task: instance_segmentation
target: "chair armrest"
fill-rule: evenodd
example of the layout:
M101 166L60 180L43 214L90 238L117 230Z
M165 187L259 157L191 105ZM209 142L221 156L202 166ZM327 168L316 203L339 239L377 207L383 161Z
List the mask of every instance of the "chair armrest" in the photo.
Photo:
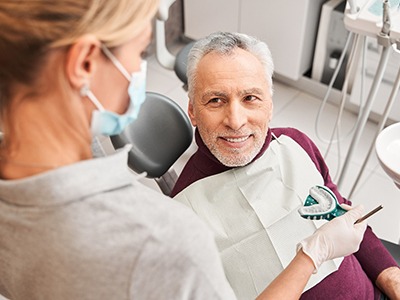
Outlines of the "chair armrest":
M391 254L400 266L400 245L384 240L381 239L381 241L383 244Z

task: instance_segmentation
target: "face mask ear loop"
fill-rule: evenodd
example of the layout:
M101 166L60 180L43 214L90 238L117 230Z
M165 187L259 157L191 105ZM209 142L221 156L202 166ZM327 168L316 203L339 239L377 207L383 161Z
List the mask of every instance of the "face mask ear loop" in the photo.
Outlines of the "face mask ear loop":
M115 66L123 75L130 83L131 80L131 76L118 60L107 47L103 44L101 44L101 49L106 56L110 59Z
M86 84L84 85L83 85L80 91L80 95L83 97L85 97L85 96L89 98L99 111L103 111L105 110L101 103L99 101L94 95L91 91L88 85Z

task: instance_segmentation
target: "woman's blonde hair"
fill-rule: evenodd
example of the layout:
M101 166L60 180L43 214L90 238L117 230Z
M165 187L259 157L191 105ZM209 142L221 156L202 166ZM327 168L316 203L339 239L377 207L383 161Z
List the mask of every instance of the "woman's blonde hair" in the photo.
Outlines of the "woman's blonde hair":
M47 51L53 48L72 45L76 39L85 34L93 34L103 43L110 48L121 45L138 35L145 27L155 14L158 7L158 0L13 0L1 0L0 6L0 119L4 121L5 113L10 102L11 85L18 83L29 85L35 78L40 67L45 59Z

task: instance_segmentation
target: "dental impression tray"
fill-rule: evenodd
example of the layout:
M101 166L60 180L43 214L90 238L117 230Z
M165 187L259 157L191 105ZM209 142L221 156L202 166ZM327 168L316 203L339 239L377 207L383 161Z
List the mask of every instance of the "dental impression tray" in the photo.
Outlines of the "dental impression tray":
M299 212L302 217L307 219L314 220L321 220L319 219L331 220L336 217L344 214L347 211L341 207L335 195L328 187L322 186L317 186L310 187L309 195L306 199L303 207L299 208Z

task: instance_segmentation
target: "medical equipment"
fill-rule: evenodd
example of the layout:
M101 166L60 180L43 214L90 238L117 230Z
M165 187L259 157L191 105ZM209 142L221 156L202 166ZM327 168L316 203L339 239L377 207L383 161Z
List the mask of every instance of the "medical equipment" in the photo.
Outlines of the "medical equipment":
M317 220L324 219L329 221L336 217L341 216L348 211L342 208L333 192L329 188L325 186L317 186L310 187L310 193L305 202L303 207L299 208L298 213L304 218L312 220ZM380 205L362 217L355 221L354 225L365 220L383 208L384 206Z
M321 220L319 219L331 220L336 217L344 214L347 211L341 207L335 195L328 187L324 186L318 186L318 185L310 188L308 197L307 197L303 207L299 208L299 212L302 217L307 219L314 220Z
M156 37L156 55L158 60L160 64L166 68L171 70L174 68L175 60L175 56L170 53L166 46L165 29L165 22L169 16L169 9L171 5L176 1L174 0L161 0L160 3L156 19L155 33Z
M329 83L327 91L323 100L321 103L316 119L315 126L315 132L320 140L329 144L324 157L326 158L330 150L333 143L337 143L338 153L337 168L340 169L341 161L341 148L340 144L343 139L354 132L361 116L360 114L354 126L347 134L344 138L340 135L341 120L344 110L348 91L351 84L350 82L352 77L351 75L347 75L344 80L342 87L341 100L339 110L331 136L329 140L324 140L319 132L319 125L322 112L326 104L334 83L338 75L351 41L354 43L349 55L349 64L347 70L347 74L352 74L357 67L358 62L355 58L358 54L360 46L365 50L365 40L360 39L360 36L354 35L351 31L347 38L344 48L340 57L336 68ZM363 51L363 56L365 55L365 51ZM335 134L338 138L335 139ZM360 102L360 108L361 106L361 100Z
M387 127L380 133L376 139L375 146L376 153L380 164L383 169L386 173L394 182L396 186L400 188L400 123L396 123Z
M376 147L381 144L377 142L380 134L386 123L388 116L389 113L395 101L398 91L400 87L400 68L396 79L394 83L392 91L386 106L385 110L379 123L378 126L374 140L375 142ZM374 143L372 143L369 150L367 155L359 172L352 189L350 192L350 196L351 196L355 189L360 179L362 174L362 170L364 170L369 159L373 152L374 144ZM377 150L378 160L380 155L381 157L382 155L380 150L379 154ZM397 182L400 182L400 178L399 181ZM385 169L385 167L382 168ZM400 132L399 135L400 137ZM400 170L399 173L400 175Z
M373 210L369 212L365 215L357 220L356 221L354 224L356 224L360 223L373 215L382 209L383 207L384 206L380 205L374 209Z
M324 4L321 14L320 25L315 52L314 63L312 73L312 79L328 84L327 90L319 108L315 122L315 132L318 139L328 145L324 156L325 160L329 153L333 144L337 144L338 155L337 164L337 170L340 170L342 158L341 151L341 142L345 139L353 134L360 118L362 114L358 114L358 120L354 124L352 128L347 130L345 134L341 134L341 119L349 92L353 90L355 74L358 67L358 60L354 58L359 56L362 51L362 69L364 69L364 65L366 53L366 44L364 39L352 32L348 32L343 23L343 15L346 5L346 1L342 0L331 0ZM324 138L320 132L320 125L324 109L334 88L341 89L341 100L338 114L334 126L333 130L329 139ZM364 76L361 76L361 94L359 100L358 107L362 107ZM333 179L337 181L337 174Z
M355 149L359 142L363 131L368 119L371 109L371 107L376 97L379 86L382 80L384 71L385 71L389 56L391 48L389 47L384 47L382 51L381 58L379 64L378 69L375 76L374 81L369 93L363 109L361 113L361 117L357 125L357 127L352 139L352 141L347 155L344 162L343 167L339 176L338 184L339 188L343 183L345 176L351 160L354 154Z
M357 5L356 0L350 0L346 1L348 2L350 9L350 11L352 14L357 12L359 9L359 7Z
M400 25L400 13L399 8L400 4L400 0L356 0L359 11L352 12L349 4L346 8L344 22L347 29L352 32L366 36L376 37L380 36L384 39L392 40L390 44L392 44L398 35L398 25Z
M187 91L187 85L186 66L187 58L188 54L194 43L195 42L190 42L187 44L175 55L172 54L167 47L166 43L165 24L169 17L169 9L171 5L176 1L174 0L161 0L156 20L155 34L156 38L156 56L159 63L165 68L170 70L174 70L176 75L183 83L183 88Z
M343 52L348 52L349 46L345 46L351 42L348 38L349 33L344 26L343 21L343 15L346 4L346 0L329 0L323 5L319 22L318 31L315 47L312 68L311 77L312 79L328 85L332 77L337 77L334 83L334 87L337 89L341 89L345 75L345 68L343 65L347 65L348 53L342 55ZM344 63L340 69L336 67L340 64L339 59L344 59ZM338 72L340 74L333 75L334 72Z
M371 89L360 113L350 145L349 150L342 167L339 173L338 186L341 187L355 150L360 140L363 131L371 111L371 107L374 102L385 71L392 48L396 41L394 37L398 34L391 29L397 28L397 23L400 23L398 7L400 2L399 0L393 0L390 7L388 0L373 0L366 0L349 3L348 1L345 11L345 16L344 21L346 28L350 31L350 35L355 35L352 52L349 62L348 70L342 90L343 96L339 113L331 140L336 132L339 137L341 113L343 112L348 86L349 79L357 66L359 59L359 55L355 54L360 52L361 47L365 48L365 40L367 36L372 36L376 38L378 42L382 47L381 56ZM381 123L385 124L391 107L397 92L394 87L392 94L387 104L384 114L381 119ZM364 167L363 166L350 193L350 198L355 188ZM393 26L391 21L394 14L396 17L395 26ZM369 154L364 163L364 166L369 157Z

